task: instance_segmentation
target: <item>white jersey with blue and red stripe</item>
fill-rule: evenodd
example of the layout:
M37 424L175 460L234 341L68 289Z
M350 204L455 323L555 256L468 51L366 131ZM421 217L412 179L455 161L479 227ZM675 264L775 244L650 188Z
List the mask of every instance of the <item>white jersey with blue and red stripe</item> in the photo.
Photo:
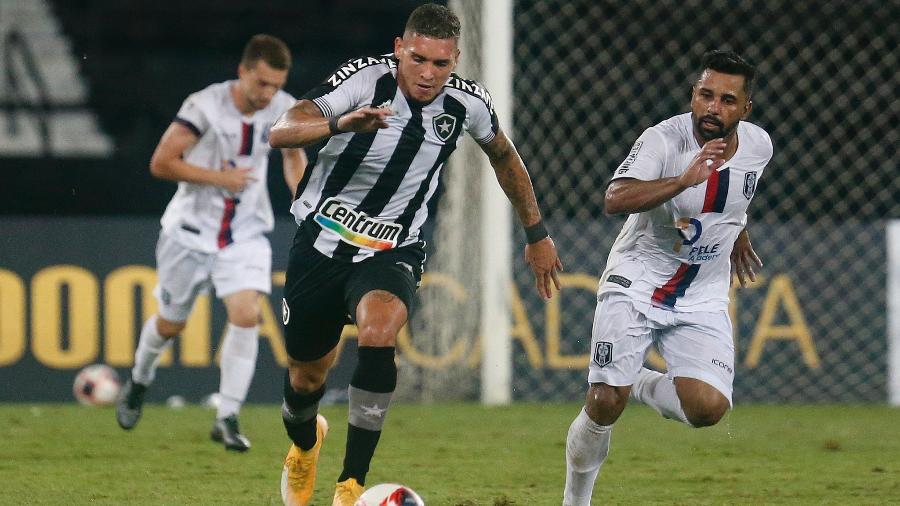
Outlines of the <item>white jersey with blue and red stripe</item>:
M230 91L236 80L211 85L191 95L185 100L174 121L187 127L199 137L197 143L184 153L184 160L193 165L214 171L237 167L253 168L252 180L242 191L234 194L216 186L179 182L177 191L169 203L161 220L163 232L184 246L204 252L215 252L236 241L257 237L272 230L274 222L272 209L267 189L267 171L270 148L268 141L270 127L280 115L294 104L295 98L283 91L278 91L268 106L249 115L242 114L235 105Z
M737 127L738 148L733 157L703 183L687 189L656 208L629 216L613 246L599 288L599 294L618 292L628 295L637 303L684 311L715 311L727 308L731 273L730 256L734 242L746 224L746 211L755 191L757 183L773 153L771 140L764 129L742 120ZM685 113L666 120L646 130L635 143L625 160L617 167L613 179L631 178L648 181L677 176L684 172L701 147L694 136L691 113Z

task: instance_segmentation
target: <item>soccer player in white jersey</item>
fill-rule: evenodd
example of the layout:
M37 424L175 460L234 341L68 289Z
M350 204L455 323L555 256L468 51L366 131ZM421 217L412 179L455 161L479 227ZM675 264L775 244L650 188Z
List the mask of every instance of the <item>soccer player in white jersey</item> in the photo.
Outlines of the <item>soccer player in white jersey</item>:
M258 347L259 296L271 291L271 248L265 234L273 229L273 215L267 188L268 146L269 128L296 100L283 90L291 64L290 51L281 39L262 34L250 38L238 67L238 79L215 84L189 96L162 137L151 159L150 172L158 178L177 181L178 187L161 220L162 227L156 251L158 282L156 292L160 311L145 322L135 356L135 364L116 413L121 428L132 429L139 420L146 388L153 382L160 355L184 328L197 295L212 286L226 307L228 322L220 348L220 398L211 437L231 450L247 451L251 442L240 432L237 416L247 394L255 370ZM306 157L301 149L283 149L284 179L293 195L306 166Z
M452 74L458 59L459 20L448 8L428 3L411 12L402 37L395 38L393 55L358 58L345 63L280 119L273 128L270 141L273 147L299 147L328 138L314 166L305 176L292 207L298 226L287 269L283 317L290 368L286 371L282 417L292 443L282 474L282 497L286 505L309 505L313 491L318 456L328 425L318 413L318 403L324 393L327 373L334 361L341 331L350 316L358 327L358 363L349 386L349 423L344 465L335 488L333 505L353 505L361 493L397 381L395 338L407 319L426 256L419 230L428 217L428 203L435 191L442 166L467 131L488 155L499 182L510 199L526 232L525 258L534 273L539 294L548 299L561 267L553 242L543 226L528 172L511 142L499 128L489 95L480 84Z
M697 428L716 424L730 408L734 370L733 328L726 309L733 268L741 284L756 278L754 269L763 266L750 245L746 211L761 175L773 152L770 138L762 128L745 121L751 110L751 92L756 69L732 51L712 51L703 56L699 76L693 87L690 113L680 114L645 130L616 170L606 192L605 209L608 214L630 214L610 253L600 284L592 332L586 404L569 428L566 450L567 470L563 504L567 506L589 505L595 480L609 450L611 432L630 395L665 416ZM655 342L667 364L667 375L642 367L649 346Z

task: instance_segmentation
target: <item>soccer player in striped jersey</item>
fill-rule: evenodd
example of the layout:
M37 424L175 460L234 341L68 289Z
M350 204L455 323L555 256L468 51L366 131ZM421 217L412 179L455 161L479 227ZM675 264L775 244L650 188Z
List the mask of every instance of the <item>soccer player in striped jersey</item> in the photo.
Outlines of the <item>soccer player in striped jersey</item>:
M246 46L238 70L238 79L214 84L189 96L160 140L151 160L151 173L158 178L177 181L178 187L161 220L162 227L156 251L158 282L156 292L160 311L145 322L135 356L135 364L116 413L118 422L123 429L132 429L140 418L145 391L153 381L160 354L184 328L197 295L212 286L226 307L228 323L220 348L220 398L211 437L231 450L246 451L251 443L239 430L237 416L255 373L258 344L259 295L271 291L271 248L264 234L272 230L274 221L267 188L267 171L270 148L268 142L269 128L296 100L283 90L291 64L291 54L283 41L269 35L253 36ZM293 193L306 167L306 156L301 149L283 149L284 180Z
M428 3L413 11L402 35L394 40L394 54L359 58L346 62L288 112L273 127L270 142L273 147L299 147L327 139L314 167L304 177L292 207L298 226L287 269L283 311L286 345L290 358L284 386L283 421L293 443L285 461L282 480L282 496L286 505L308 505L312 494L319 450L328 427L317 406L325 391L325 379L334 359L341 332L350 315L358 327L358 364L349 386L349 424L344 465L333 496L334 505L352 505L361 493L396 383L395 346L397 333L406 322L425 259L420 229L428 218L428 202L434 195L442 167L466 131L485 151L526 232L525 258L534 273L539 294L548 299L553 285L559 288L557 271L562 267L551 239L545 230L527 171L514 146L499 127L489 94L480 84L452 74L459 56L460 21L448 8Z
M630 395L667 417L697 428L716 424L730 408L734 370L733 328L727 312L729 288L734 270L741 284L756 278L754 269L763 266L750 245L746 213L758 180L773 154L771 139L763 129L745 120L752 108L751 93L755 69L733 51L713 51L703 56L699 76L693 87L690 113L680 114L645 130L616 170L606 192L606 213L629 215L611 251L600 285L592 335L586 404L569 428L566 452L567 471L563 505L571 506L589 505L596 476L608 452L612 427L624 408ZM667 375L641 367L650 344L655 342L667 362Z

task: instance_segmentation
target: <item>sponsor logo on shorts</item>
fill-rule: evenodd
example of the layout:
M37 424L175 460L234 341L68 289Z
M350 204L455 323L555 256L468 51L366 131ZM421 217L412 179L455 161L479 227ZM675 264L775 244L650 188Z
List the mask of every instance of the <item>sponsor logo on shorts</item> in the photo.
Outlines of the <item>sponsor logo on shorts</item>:
M630 288L632 281L622 276L613 274L607 277L608 282L617 284L626 288Z
M594 347L592 359L594 363L601 367L608 365L612 360L613 343L601 341L596 343Z
M726 370L729 374L733 374L733 370L731 366L724 362L718 359L714 358L711 361L711 363L717 366Z
M169 305L171 302L171 295L169 291L163 288L162 290L161 288L161 298L164 305Z
M288 324L290 317L290 309L286 300L287 299L282 298L282 320L284 325Z
M379 251L391 249L397 246L398 239L403 226L395 223L373 219L366 214L355 210L333 197L326 200L314 217L315 221L324 229L337 234L340 239L348 244L362 248Z

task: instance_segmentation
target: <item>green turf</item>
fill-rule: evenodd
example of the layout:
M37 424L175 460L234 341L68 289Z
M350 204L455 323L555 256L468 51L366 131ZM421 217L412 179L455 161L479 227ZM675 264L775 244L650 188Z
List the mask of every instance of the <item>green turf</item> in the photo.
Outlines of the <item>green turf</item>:
M716 427L696 430L662 419L643 406L630 406L614 429L611 454L595 489L595 504L872 504L900 504L900 410L882 406L740 406ZM213 412L195 406L175 411L161 406L149 406L138 428L128 433L116 427L113 408L88 408L71 405L0 405L0 504L31 505L184 505L281 504L278 490L282 461L288 446L277 406L245 406L240 421L255 446L246 454L227 453L207 439ZM504 408L486 408L473 404L429 406L403 405L393 406L368 482L398 481L417 489L429 505L560 505L564 475L564 446L567 427L579 408L573 404L519 404ZM333 426L324 446L314 504L328 506L344 449L346 406L323 409Z

